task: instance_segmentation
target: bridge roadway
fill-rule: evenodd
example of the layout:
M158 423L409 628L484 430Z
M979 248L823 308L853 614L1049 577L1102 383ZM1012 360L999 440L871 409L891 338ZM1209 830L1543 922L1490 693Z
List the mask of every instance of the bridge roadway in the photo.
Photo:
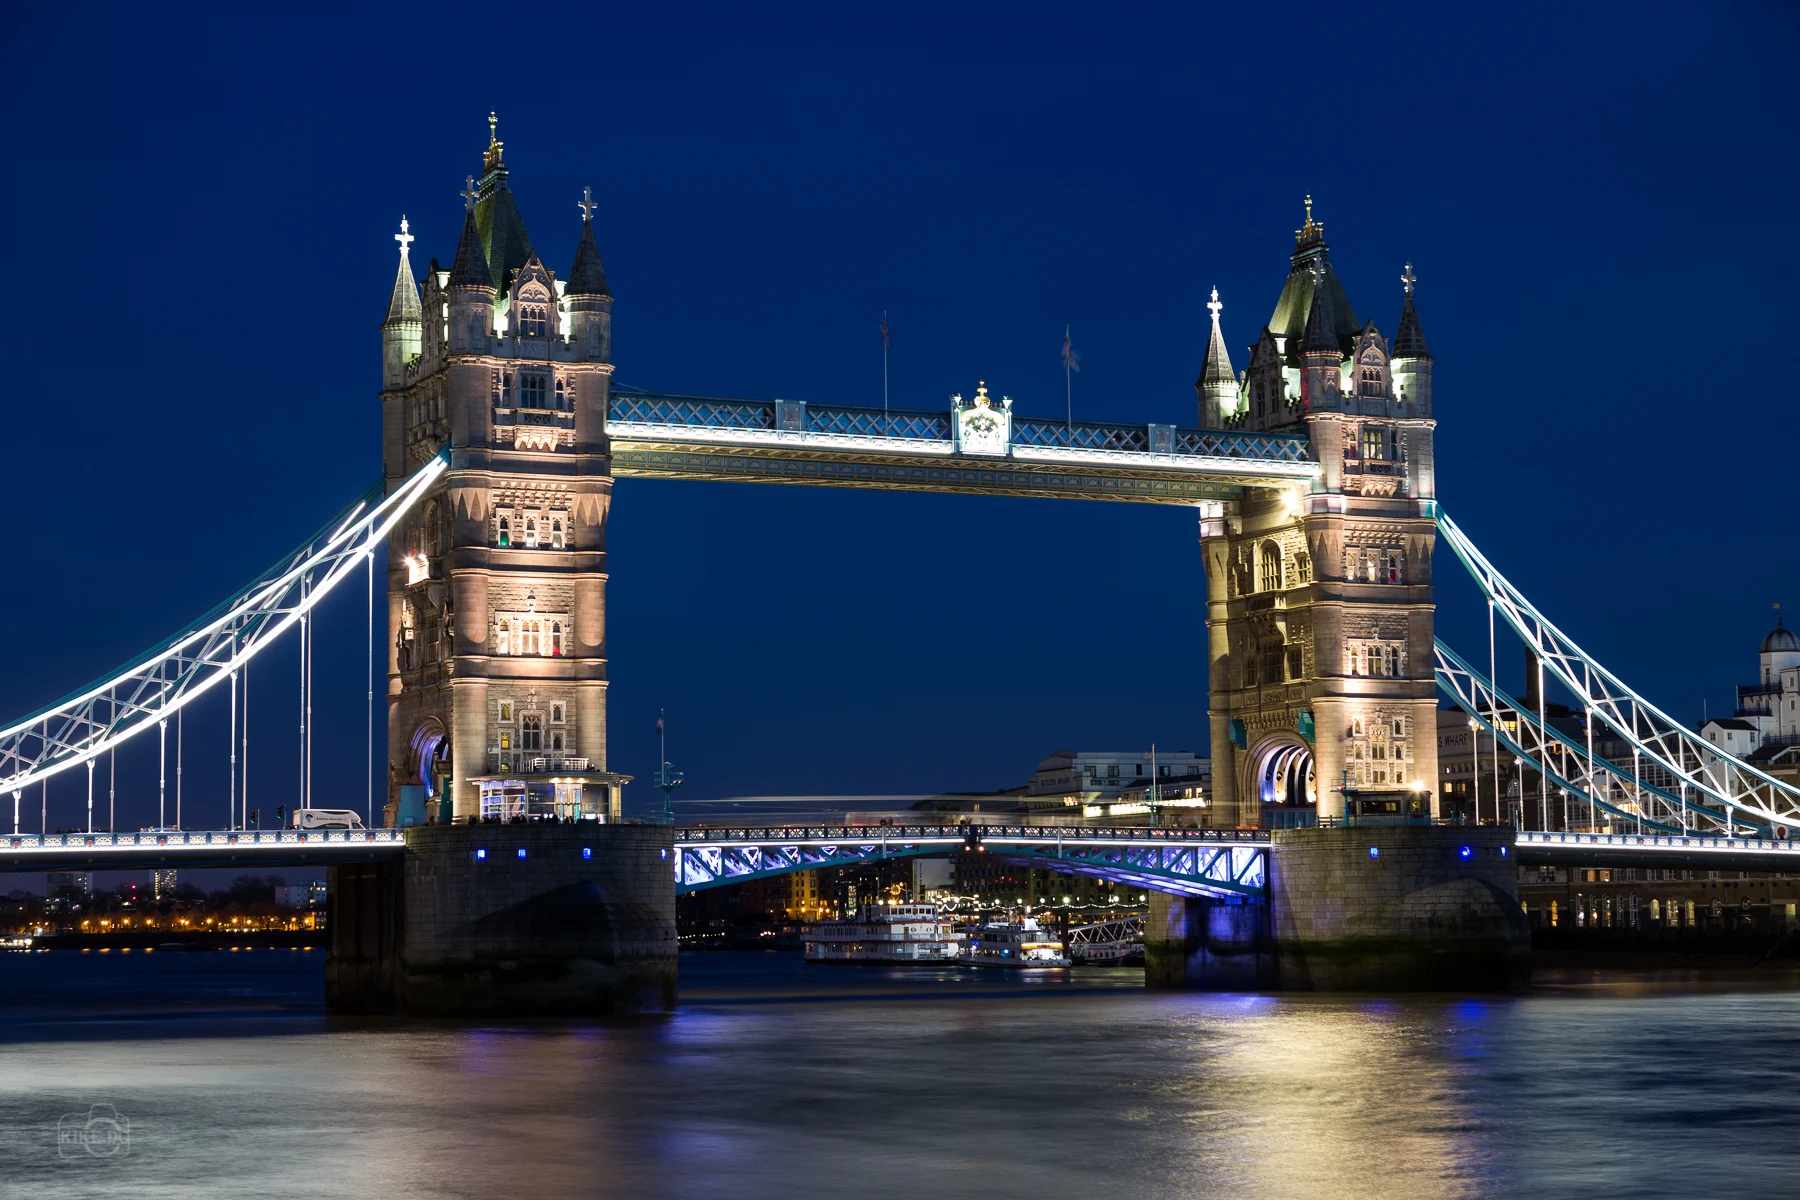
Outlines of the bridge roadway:
M1264 830L1193 830L1041 826L811 826L688 828L674 830L677 891L688 892L801 870L894 858L974 850L1026 864L1179 894L1255 898L1266 886L1269 833ZM0 835L0 871L125 870L333 865L398 858L405 852L404 831L389 829L351 830L250 830ZM1522 831L1515 834L1514 853L1520 865L1609 865L1800 872L1800 840L1730 838L1693 834L1604 834ZM1369 838L1380 839L1382 825L1367 825Z

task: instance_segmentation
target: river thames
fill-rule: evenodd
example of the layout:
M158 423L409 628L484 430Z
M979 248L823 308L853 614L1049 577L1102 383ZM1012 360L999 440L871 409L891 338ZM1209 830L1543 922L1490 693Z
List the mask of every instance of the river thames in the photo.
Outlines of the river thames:
M10 1196L251 1196L988 1197L1678 1196L1793 1194L1800 1161L1800 992L1793 977L1557 976L1526 996L1478 999L1146 993L1137 969L1028 973L808 967L794 953L685 956L680 1010L669 1018L475 1025L336 1018L324 1013L322 950L184 954L46 952L0 959L0 1155Z

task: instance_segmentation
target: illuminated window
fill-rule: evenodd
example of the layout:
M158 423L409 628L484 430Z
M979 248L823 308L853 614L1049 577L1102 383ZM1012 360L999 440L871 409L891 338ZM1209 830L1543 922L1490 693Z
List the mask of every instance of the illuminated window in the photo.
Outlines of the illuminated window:
M501 731L500 736L499 745L501 750L511 750L511 735L509 731Z
M551 622L551 656L561 656L563 652L563 630L560 622Z
M496 653L502 655L511 654L511 635L509 622L505 620L498 621L496 640ZM502 719L510 719L507 708L503 705L502 712Z
M1365 426L1362 431L1362 458L1369 460L1383 460L1387 458L1387 441L1384 430L1378 427Z
M1385 555L1385 567L1387 583L1401 583L1401 560L1398 552L1390 552Z
M511 523L508 517L500 517L498 524L498 546L507 548L511 543Z
M1282 588L1282 556L1279 546L1273 542L1264 542L1260 551L1260 565L1261 569L1260 590L1276 590Z
M523 539L524 545L529 548L535 548L537 544L537 524L534 518L526 518L524 522Z
M519 315L519 336L539 338L546 336L546 324L547 314L545 306L534 304L521 304Z
M551 545L555 548L564 548L564 530L562 521L558 518L551 521Z
M512 705L508 702L503 702L500 706L500 720L508 722L512 721Z

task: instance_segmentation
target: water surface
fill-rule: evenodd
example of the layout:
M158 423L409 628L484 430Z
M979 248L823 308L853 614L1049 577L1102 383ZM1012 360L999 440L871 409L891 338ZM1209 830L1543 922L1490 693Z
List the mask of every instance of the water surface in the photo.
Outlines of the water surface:
M793 954L708 954L684 958L682 1009L670 1018L481 1025L336 1018L324 1013L321 952L96 955L68 952L0 957L0 1161L7 1194L48 1198L110 1191L137 1196L1089 1197L1654 1196L1794 1194L1800 1093L1800 994L1783 979L1560 975L1530 996L1488 999L1212 995L1145 992L1134 969L1034 973L806 966ZM58 1118L108 1103L129 1122L129 1153L102 1158L57 1140Z

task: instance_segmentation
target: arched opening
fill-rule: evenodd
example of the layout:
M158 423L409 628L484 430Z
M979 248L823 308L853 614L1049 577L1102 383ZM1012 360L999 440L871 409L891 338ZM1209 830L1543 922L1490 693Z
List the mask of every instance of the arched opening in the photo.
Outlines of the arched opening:
M1254 793L1262 804L1297 810L1317 807L1317 785L1314 760L1310 748L1298 740L1283 740L1266 744L1255 757Z

